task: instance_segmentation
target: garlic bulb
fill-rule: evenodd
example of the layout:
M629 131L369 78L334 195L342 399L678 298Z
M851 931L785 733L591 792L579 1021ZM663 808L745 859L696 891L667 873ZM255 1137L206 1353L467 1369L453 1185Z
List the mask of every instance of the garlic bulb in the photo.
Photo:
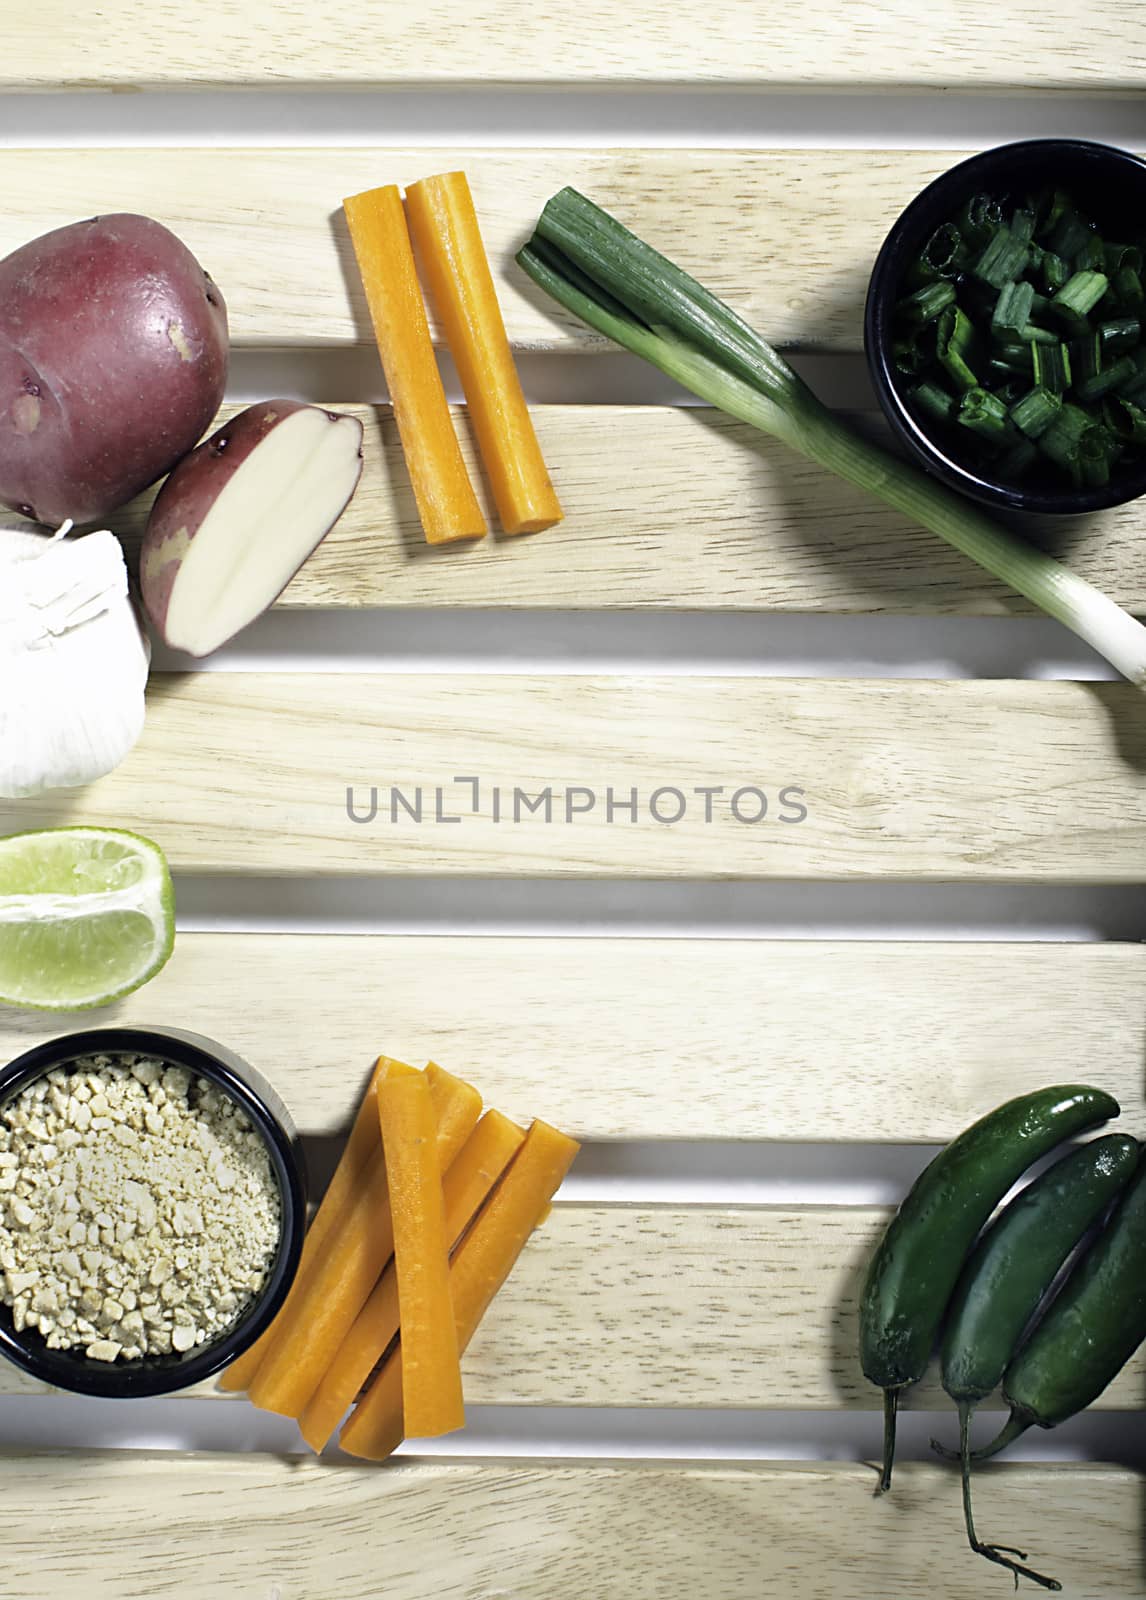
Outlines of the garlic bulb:
M111 532L99 531L71 540L67 523L54 538L24 530L0 529L0 798L14 798L86 784L116 768L131 750L142 731L150 648L132 603L122 548Z

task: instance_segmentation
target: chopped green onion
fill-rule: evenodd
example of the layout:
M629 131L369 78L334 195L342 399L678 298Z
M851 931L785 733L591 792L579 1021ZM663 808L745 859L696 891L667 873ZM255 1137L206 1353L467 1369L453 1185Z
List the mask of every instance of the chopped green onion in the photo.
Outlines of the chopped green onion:
M1029 344L1057 345L1060 341L1059 335L1054 332L1037 326L1031 322L1022 331L1021 337Z
M1041 436L1039 442L1039 449L1059 466L1070 471L1073 477L1078 478L1079 443L1083 435L1092 425L1091 419L1086 412L1071 404L1063 404L1059 414Z
M952 420L957 408L954 398L936 384L928 382L924 382L917 385L911 392L912 397L918 407L927 413L936 421L945 422Z
M915 287L934 280L954 278L965 266L968 258L967 246L959 230L954 224L946 223L935 229L926 242L912 269L910 280Z
M1138 370L1132 358L1128 355L1123 355L1112 365L1090 376L1077 386L1078 397L1088 403L1099 400L1109 392L1119 389L1126 382L1138 376Z
M1044 250L1040 265L1044 284L1049 293L1053 293L1064 285L1070 276L1068 264L1059 254Z
M975 387L966 391L961 397L957 420L964 426L984 437L998 442L1007 432L1007 407L1000 397L981 387Z
M1092 237L1091 228L1068 203L1046 236L1046 247L1070 262Z
M1010 417L1023 434L1036 441L1053 422L1061 409L1062 401L1059 395L1040 386L1030 390L1010 408Z
M1112 279L1116 279L1119 272L1126 267L1137 273L1141 272L1143 261L1142 250L1136 245L1106 243L1103 247L1104 270Z
M1050 305L1056 313L1066 313L1078 317L1086 317L1106 293L1109 281L1104 273L1092 270L1082 270L1074 273L1065 285L1056 293Z
M956 293L954 286L947 280L926 285L900 301L896 307L896 316L907 324L921 324L934 320L946 307L955 303Z
M1015 239L1026 245L1030 244L1033 238L1035 229L1035 212L1021 208L1015 210L1010 222L1010 230Z
M1001 289L1008 281L1016 279L1026 268L1029 263L1029 250L1026 242L1016 237L1005 224L1000 224L972 270L977 278L997 289Z
M958 389L962 391L976 386L979 381L967 358L973 356L976 342L974 327L961 308L956 305L947 307L942 313L937 324L938 359Z
M1114 278L1113 289L1120 308L1129 311L1139 310L1146 302L1146 296L1139 271L1128 266L1120 269Z
M1121 439L1137 445L1146 445L1146 410L1120 396L1109 396L1104 407L1104 414L1111 429Z
M1034 367L1030 343L1004 343L995 348L990 365L993 368L1012 373L1030 373Z
M990 238L1003 219L1002 207L993 197L981 194L970 197L958 219L956 224L967 245L973 249L982 247Z
M1016 482L1027 476L1039 459L1038 449L1028 438L1019 438L997 462L994 469L1001 480L1008 482Z
M1078 339L1071 341L1068 346L1072 379L1075 385L1100 372L1103 366L1103 348L1100 332L1096 329Z
M926 473L855 434L826 410L775 350L730 309L689 276L574 190L564 189L546 205L534 235L516 259L535 283L596 331L643 358L711 404L782 441L935 532L1073 630L1102 653L1135 684L1146 687L1146 630L1109 598L1044 553L1009 533Z
M1106 264L1105 248L1098 234L1092 233L1080 250L1076 252L1073 263L1076 273L1085 270L1095 270L1104 271Z
M1017 334L1029 324L1033 308L1034 290L1032 285L1025 281L1016 282L1012 281L1004 284L1001 289L993 311L991 326L993 335L1005 342L1008 336Z
M1089 487L1102 487L1109 483L1112 458L1117 452L1118 442L1102 424L1094 424L1085 431L1079 440L1078 451L1078 467L1082 482Z
M1127 351L1138 345L1141 339L1141 323L1137 318L1126 316L1104 322L1099 326L1098 333L1103 351L1113 353Z
M1071 387L1071 368L1068 347L1056 340L1053 344L1036 344L1032 346L1034 381L1036 385L1060 394Z

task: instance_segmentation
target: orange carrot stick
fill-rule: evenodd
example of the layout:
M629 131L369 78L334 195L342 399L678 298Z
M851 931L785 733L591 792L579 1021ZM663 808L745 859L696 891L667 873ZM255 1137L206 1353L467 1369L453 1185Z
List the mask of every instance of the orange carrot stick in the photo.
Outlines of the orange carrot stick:
M459 1352L465 1351L494 1297L507 1278L546 1205L555 1194L578 1151L578 1143L542 1122L534 1122L516 1158L456 1251L449 1272ZM413 1429L403 1427L403 1348L400 1342L340 1433L340 1445L349 1454L372 1460L384 1460Z
M291 1313L292 1300L296 1305L322 1247L346 1207L365 1168L381 1147L378 1119L376 1092L378 1078L390 1065L389 1058L382 1056L377 1060L346 1145L317 1212L308 1229L295 1278L288 1296L275 1320L259 1339L223 1373L219 1386L226 1392L248 1390L277 1332Z
M331 1234L293 1311L271 1345L249 1390L250 1399L258 1407L296 1418L302 1413L361 1309L369 1297L393 1251L393 1229L386 1166L381 1149L361 1177L337 1230ZM428 1083L436 1125L436 1157L444 1169L452 1163L479 1119L481 1100L475 1089L439 1069L432 1079L401 1063L391 1062L377 1089L392 1078Z
M390 1262L300 1419L301 1434L317 1453L323 1449L399 1330L400 1314L394 1262ZM524 1131L495 1109L483 1117L443 1179L447 1241L455 1245L524 1141Z
M460 171L427 178L407 187L406 210L410 231L421 258L422 269L459 372L472 422L503 529L508 534L533 533L561 521L563 514L544 461L520 383L466 176Z
M439 1435L465 1426L460 1367L449 1283L449 1257L440 1169L435 1148L436 1127L429 1083L424 1076L390 1076L379 1086L378 1103L393 1219L394 1253L401 1326L406 1349L403 1371L403 1403L407 1429L420 1437Z
M485 536L486 524L458 445L434 352L401 199L397 186L389 185L345 199L343 205L367 299L400 438L426 540L433 544Z

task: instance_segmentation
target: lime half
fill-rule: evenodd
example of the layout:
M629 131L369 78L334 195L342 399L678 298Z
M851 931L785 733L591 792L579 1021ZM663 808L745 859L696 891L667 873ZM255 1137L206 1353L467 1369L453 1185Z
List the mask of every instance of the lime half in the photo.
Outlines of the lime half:
M78 827L17 834L0 839L0 1004L52 1010L84 1009L105 1005L137 989L156 974L170 957L174 942L174 896L169 870L161 849L149 841L127 831Z

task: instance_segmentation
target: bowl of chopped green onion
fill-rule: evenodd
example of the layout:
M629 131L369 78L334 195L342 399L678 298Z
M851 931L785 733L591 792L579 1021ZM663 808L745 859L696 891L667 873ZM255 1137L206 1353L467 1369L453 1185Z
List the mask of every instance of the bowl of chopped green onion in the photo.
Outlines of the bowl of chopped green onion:
M1146 161L1120 149L1079 140L1035 140L1000 146L958 163L923 190L896 221L875 262L865 311L865 348L877 396L895 432L910 452L946 483L988 504L1032 512L1079 513L1119 504L1146 493Z

